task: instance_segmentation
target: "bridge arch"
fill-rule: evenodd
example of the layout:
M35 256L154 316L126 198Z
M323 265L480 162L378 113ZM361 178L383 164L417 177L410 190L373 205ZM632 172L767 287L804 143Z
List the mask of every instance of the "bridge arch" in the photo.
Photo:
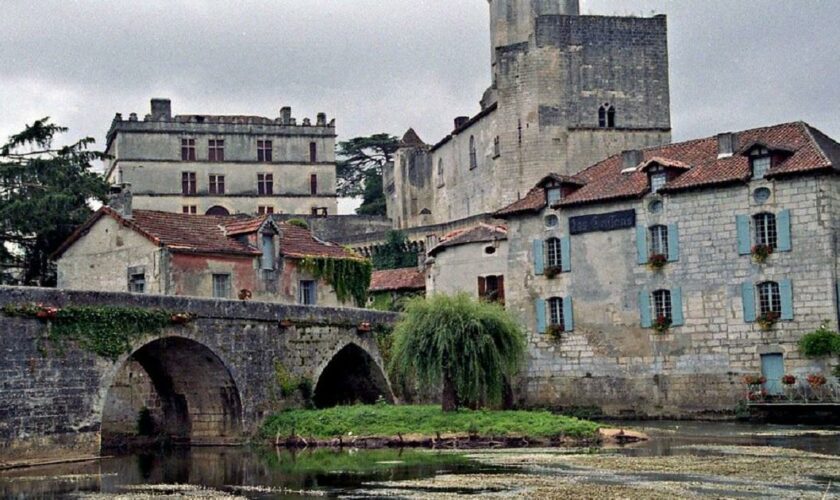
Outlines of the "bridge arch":
M339 347L319 368L316 373L313 400L317 408L325 408L345 404L352 404L356 403L371 404L381 397L390 402L394 401L393 394L380 360L369 353L365 348L354 342L349 342Z
M110 376L106 377L101 412L101 445L103 449L144 444L163 438L177 444L226 444L240 441L243 430L243 409L241 395L228 364L207 345L185 337L169 336L148 342L140 346L118 363Z

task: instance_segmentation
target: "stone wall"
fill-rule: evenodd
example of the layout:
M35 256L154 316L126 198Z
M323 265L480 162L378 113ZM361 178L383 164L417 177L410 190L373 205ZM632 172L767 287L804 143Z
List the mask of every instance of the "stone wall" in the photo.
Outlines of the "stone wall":
M451 295L462 292L466 292L474 297L478 298L478 278L488 276L503 276L507 274L507 241L494 242L476 242L447 248L436 253L434 260L427 268L426 290L427 294L440 293ZM485 251L488 247L493 248L495 253L489 254Z
M240 435L215 436L212 432L219 423L212 419L203 424L205 434L194 434L206 442L214 442L212 438L243 439L255 431L264 417L284 401L276 386L276 363L280 364L293 376L305 377L315 383L334 356L349 344L356 345L373 359L372 365L381 369L382 361L372 334L356 331L360 323L389 324L395 320L395 315L364 310L281 305L255 302L221 301L159 296L88 292L77 292L30 288L0 287L0 306L33 303L58 306L81 305L118 305L194 313L198 317L188 325L167 327L164 331L136 342L133 348L135 354L152 345L170 354L156 359L161 366L178 366L180 371L168 373L175 391L199 409L219 411L219 388L195 389L212 377L228 378L236 389L225 397L237 399L241 408L233 425ZM103 410L113 384L124 380L124 367L133 357L127 354L115 362L97 356L69 342L62 349L45 339L47 325L38 320L0 315L0 433L0 461L30 457L45 458L98 453ZM194 433L199 433L199 415L191 415ZM216 363L217 369L202 377L208 362ZM189 349L174 349L181 344L193 346Z
M744 185L659 196L650 195L641 200L569 208L510 220L508 274L522 278L510 281L507 290L508 308L518 316L529 332L529 363L524 383L526 404L554 406L598 406L611 415L677 416L682 417L731 412L744 396L743 374L761 374L761 355L783 354L785 372L802 379L811 373L830 373L829 360L804 359L797 350L796 341L825 321L837 329L836 179L829 176L770 181L756 180ZM676 224L679 232L679 258L657 273L637 261L636 228L571 235L571 271L550 279L534 273L533 240L543 240L550 235L568 236L568 217L635 209L638 225ZM753 262L750 256L737 254L736 215L791 210L792 252L775 252L763 266ZM780 322L768 332L743 319L742 284L784 279L792 281L794 320ZM681 288L684 323L663 334L641 327L640 292ZM536 300L553 297L572 298L575 330L562 333L560 341L536 332ZM761 205L753 199L753 190L765 186L773 192L770 200ZM553 212L561 218L558 230L546 230L542 217ZM664 202L661 213L651 213L648 204L655 199Z

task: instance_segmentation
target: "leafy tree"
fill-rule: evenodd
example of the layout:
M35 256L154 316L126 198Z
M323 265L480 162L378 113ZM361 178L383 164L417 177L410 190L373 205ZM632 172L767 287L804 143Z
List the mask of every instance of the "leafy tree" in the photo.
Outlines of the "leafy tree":
M338 160L337 172L339 196L348 197L364 196L363 203L356 213L367 215L385 215L385 199L383 189L382 175L384 166L392 161L393 155L398 148L399 143L397 138L388 134L383 133L362 137L358 137L345 141L339 142L336 153Z
M50 286L55 284L55 273L49 257L77 226L86 220L92 212L88 204L93 198L105 202L109 187L102 176L91 171L91 162L105 158L103 153L88 150L94 139L84 138L73 144L57 148L52 147L54 137L68 130L50 122L47 117L26 126L22 132L12 136L0 148L0 244L0 261L3 267L20 270L20 277L13 281L28 285Z
M502 396L506 382L512 378L520 367L526 348L524 335L519 325L505 309L495 304L477 301L463 293L455 296L435 295L428 299L420 298L409 301L402 320L395 326L390 368L400 381L415 376L422 389L442 388L441 399L443 411L454 411L461 405L476 407L484 400L498 401Z
M418 265L418 255L416 251L410 250L407 236L404 232L397 230L392 230L388 232L385 243L376 247L373 254L372 259L373 265L376 270L399 269L403 268L414 267Z

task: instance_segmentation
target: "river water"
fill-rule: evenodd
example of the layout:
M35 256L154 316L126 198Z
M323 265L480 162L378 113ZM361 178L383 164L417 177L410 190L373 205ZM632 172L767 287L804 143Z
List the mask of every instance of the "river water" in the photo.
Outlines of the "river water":
M444 451L422 450L313 450L298 452L260 448L194 448L107 458L92 462L13 470L0 473L0 498L270 498L365 497L414 498L468 496L474 498L518 496L522 497L655 498L695 497L766 498L840 498L840 428L685 422L623 422L613 424L644 431L652 437L649 441L623 447L591 449L495 450Z

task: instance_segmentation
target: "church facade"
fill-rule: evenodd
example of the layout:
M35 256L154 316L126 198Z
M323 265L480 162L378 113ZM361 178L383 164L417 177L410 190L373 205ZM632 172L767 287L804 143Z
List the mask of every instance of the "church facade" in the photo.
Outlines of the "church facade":
M671 136L666 17L645 18L580 15L577 0L490 0L491 62L492 84L481 99L481 110L475 116L455 118L453 132L433 144L425 144L413 130L405 135L392 167L386 170L384 181L389 216L399 228L438 224L496 211L524 196L537 181L550 172L571 175L607 156L621 151L669 143Z

